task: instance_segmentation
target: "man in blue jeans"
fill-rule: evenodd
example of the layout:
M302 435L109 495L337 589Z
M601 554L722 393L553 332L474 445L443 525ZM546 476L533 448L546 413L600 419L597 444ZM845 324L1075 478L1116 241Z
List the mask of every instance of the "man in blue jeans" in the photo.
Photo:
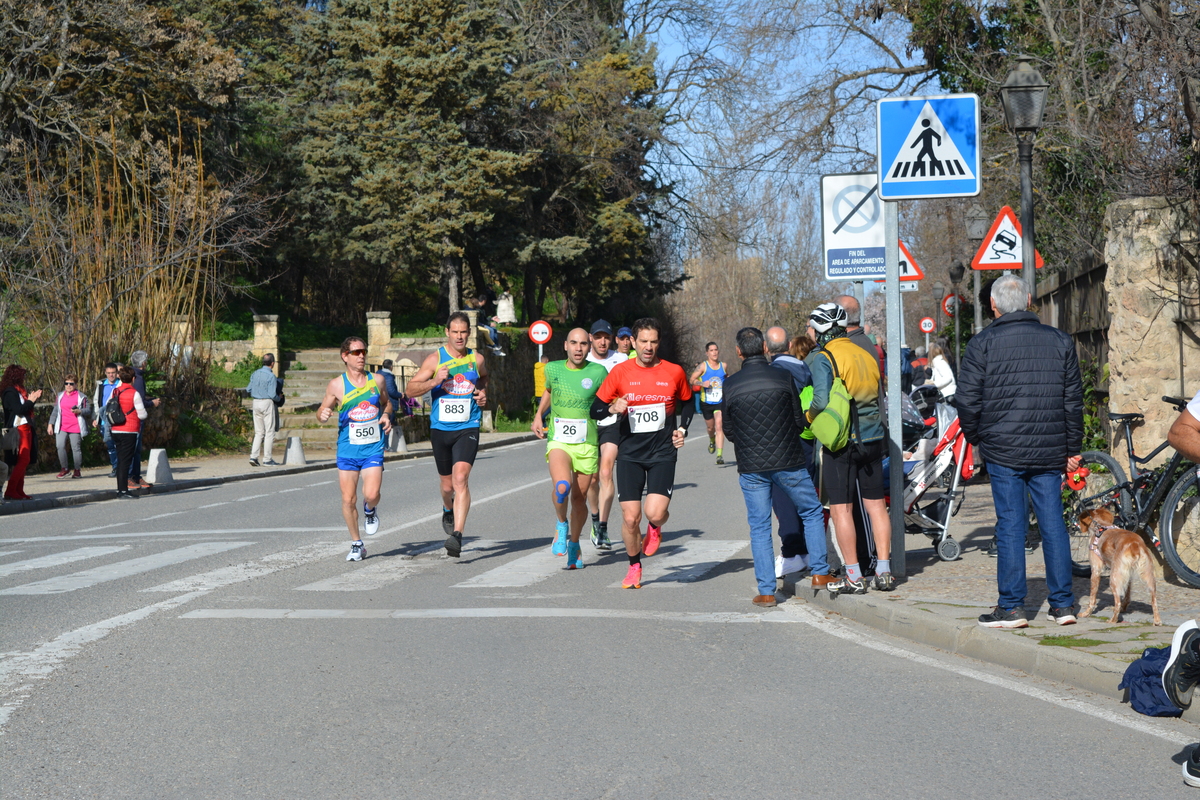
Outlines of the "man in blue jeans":
M745 500L758 595L751 602L760 607L776 606L776 580L771 522L773 485L783 490L795 506L802 520L813 588L823 588L830 582L823 511L806 466L800 435L806 425L792 377L787 371L773 368L768 364L763 333L758 328L748 327L738 331L736 340L738 355L743 359L741 370L726 379L721 403L726 436L735 447L740 486Z
M103 409L110 397L113 390L119 385L118 366L115 362L109 362L105 364L105 378L97 381L93 401L94 414L93 421L93 426L102 432L102 439L106 447L112 469L109 477L116 478L116 465L117 461L116 448L109 425L103 421Z
M1041 530L1050 618L1061 625L1075 624L1069 537L1064 523L1061 496L1062 475L1080 467L1083 430L1081 374L1074 343L1066 333L1041 323L1029 309L1031 295L1025 282L1015 275L1007 275L994 282L990 299L997 321L971 339L960 363L956 398L960 426L968 442L980 449L989 473L996 515L998 603L991 613L979 616L980 626L1017 629L1028 625L1023 605L1027 596L1025 550L1027 494Z

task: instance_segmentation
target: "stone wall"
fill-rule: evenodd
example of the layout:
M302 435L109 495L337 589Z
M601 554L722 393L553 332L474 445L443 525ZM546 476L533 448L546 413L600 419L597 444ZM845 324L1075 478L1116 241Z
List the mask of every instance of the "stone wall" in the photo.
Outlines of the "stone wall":
M199 356L211 360L214 368L232 371L235 365L252 352L254 340L234 340L232 341L215 341L197 342L196 346Z
M1197 279L1197 220L1194 210L1161 198L1140 198L1112 203L1105 216L1108 310L1109 410L1120 413L1139 412L1145 414L1145 424L1133 428L1135 451L1144 456L1161 443L1178 412L1159 399L1164 395L1191 397L1200 389L1200 283ZM1123 443L1114 442L1113 452L1123 452Z

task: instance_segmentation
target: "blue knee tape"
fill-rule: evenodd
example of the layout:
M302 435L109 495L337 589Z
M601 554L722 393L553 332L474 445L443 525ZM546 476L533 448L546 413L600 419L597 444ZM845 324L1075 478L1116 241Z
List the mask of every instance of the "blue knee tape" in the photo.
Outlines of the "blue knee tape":
M555 502L560 504L565 503L570 491L570 482L563 480L559 480L555 486Z

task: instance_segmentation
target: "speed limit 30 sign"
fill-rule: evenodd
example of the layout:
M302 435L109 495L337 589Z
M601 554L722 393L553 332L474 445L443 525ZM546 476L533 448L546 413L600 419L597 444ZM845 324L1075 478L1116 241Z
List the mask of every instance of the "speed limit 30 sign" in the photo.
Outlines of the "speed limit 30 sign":
M528 336L532 342L539 345L543 345L549 342L553 334L552 328L547 322L539 320L531 324L528 330Z
M933 318L929 317L925 317L920 320L920 330L925 333L932 333L935 329L935 322Z

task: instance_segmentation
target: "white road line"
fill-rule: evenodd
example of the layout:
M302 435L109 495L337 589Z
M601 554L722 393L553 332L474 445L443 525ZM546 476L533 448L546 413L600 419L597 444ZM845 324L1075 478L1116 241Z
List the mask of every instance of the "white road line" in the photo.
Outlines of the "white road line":
M24 551L4 551L0 553L0 557L2 557L20 554L20 553Z
M305 487L298 487L294 488L280 490L276 493L287 493L300 491L304 491Z
M80 530L76 533L86 533L126 525L130 522L118 522L114 523Z
M212 508L229 504L230 501L223 501L197 507L197 510Z
M153 520L181 514L188 513L187 511L178 511L176 512L169 512L145 518L139 521L149 521Z
M326 481L309 484L308 483L307 487L312 487L328 485L336 482L330 479L330 481Z
M322 560L347 551L347 544L323 542L304 546L294 550L270 554L257 561L243 563L184 578L154 587L140 590L145 593L158 592L178 592L210 591L283 570Z
M261 494L237 498L234 502L244 502L250 500L271 496L271 492L267 494Z
M541 485L550 482L548 477L479 499L472 498L472 508L535 486ZM392 527L380 532L375 538L429 522L441 519L442 513L438 512ZM1 541L16 541L14 540L0 540ZM387 512L385 507L382 513ZM440 549L440 547L431 549Z
M83 548L24 561L0 565L0 577L19 572L58 566L86 559L110 554L128 549L129 545L121 546Z
M1093 705L1081 700L1060 695L1013 680L989 674L980 670L947 663L870 638L826 618L819 612L805 605L788 602L778 612L763 616L773 621L781 615L789 615L823 632L867 648L999 687L1140 732L1151 735L1181 746L1193 743L1196 737L1173 732L1148 722Z
M557 572L566 571L566 557L553 555L548 545L536 552L516 559L455 585L451 588L489 588L530 586L544 580Z
M434 560L415 561L410 557L369 558L366 564L349 570L343 574L294 588L298 591L336 592L369 591L378 589L390 583L401 580L439 563Z
M206 542L182 548L103 566L80 572L0 590L0 595L29 595L58 594L72 591L146 572L163 567L203 557L254 544L253 542Z
M748 546L748 540L684 540L666 541L655 556L643 558L643 588L658 587L678 587L697 580ZM608 584L608 588L621 588L621 581Z
M541 608L516 607L510 608L368 609L272 609L268 608L232 609L200 609L180 615L181 619L428 619L508 618L573 618L660 620L703 623L760 623L768 621L767 614L734 612L676 612L571 608ZM778 622L799 622L799 620L774 620Z
M63 662L81 650L85 645L100 640L113 631L139 621L160 610L172 609L203 595L202 592L172 598L65 633L29 652L13 654L0 663L0 733L10 716L32 694L36 682L48 679Z
M5 539L0 539L0 543L25 543L36 542L41 543L80 540L140 538L211 535L220 536L235 536L270 533L292 533L301 534L319 532L345 531L344 526L331 527L273 528L231 529L193 529L169 531L138 532L40 537L28 537Z

